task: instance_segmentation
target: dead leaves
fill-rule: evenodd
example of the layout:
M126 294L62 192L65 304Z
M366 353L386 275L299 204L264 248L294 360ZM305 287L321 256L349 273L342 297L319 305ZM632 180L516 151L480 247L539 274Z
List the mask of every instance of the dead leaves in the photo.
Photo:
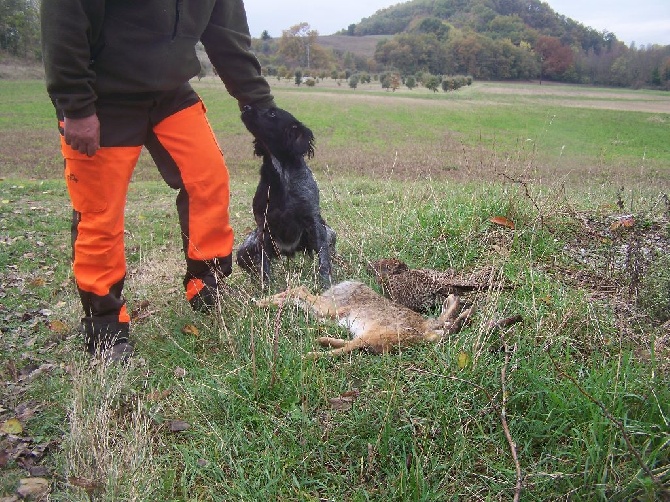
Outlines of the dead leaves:
M84 489L87 493L90 499L93 500L96 493L101 491L105 487L102 483L98 481L82 477L70 476L68 479L69 484L76 487Z
M503 216L498 215L490 218L489 221L494 224L511 229L515 229L515 223L511 220Z
M459 369L463 369L465 368L470 364L471 360L470 355L466 352L461 351L457 356L457 365Z
M38 477L32 477L30 478L25 478L20 480L18 489L17 490L18 495L22 498L31 498L37 500L41 500L45 499L50 490L50 482L46 479Z
M183 326L182 330L182 334L191 335L196 337L200 334L198 329L195 325L189 324L187 324Z
M7 434L15 435L19 435L23 433L23 427L20 421L16 418L12 418L4 421L0 426L0 433Z
M143 300L132 310L130 314L131 322L140 322L147 319L153 315L156 311L150 309L151 303L147 300Z
M354 389L343 393L336 397L327 399L330 405L332 410L337 411L346 411L350 410L353 406L354 402L359 398L360 393L358 389Z
M630 229L634 227L636 223L635 217L632 215L624 215L616 218L610 227L610 231L620 231Z
M181 420L171 420L168 424L169 430L174 433L176 432L180 432L188 430L191 426L189 423Z

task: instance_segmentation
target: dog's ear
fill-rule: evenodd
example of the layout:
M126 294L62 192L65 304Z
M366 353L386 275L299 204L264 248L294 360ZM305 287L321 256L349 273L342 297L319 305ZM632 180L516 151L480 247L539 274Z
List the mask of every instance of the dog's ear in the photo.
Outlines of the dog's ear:
M258 139L254 139L254 154L257 156L261 157L265 154L265 150L262 144Z
M285 131L285 138L287 150L296 155L301 157L307 155L310 159L314 154L314 136L311 130L299 122L293 122Z

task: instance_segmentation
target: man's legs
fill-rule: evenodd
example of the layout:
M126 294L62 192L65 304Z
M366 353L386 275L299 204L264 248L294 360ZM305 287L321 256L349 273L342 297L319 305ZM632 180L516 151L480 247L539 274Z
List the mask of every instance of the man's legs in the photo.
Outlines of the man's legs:
M73 260L73 270L85 315L82 325L87 350L92 354L109 349L116 345L124 351L133 349L120 345L128 342L130 320L122 293L126 269L124 249L124 208L129 180L142 147L102 147L92 158L73 150L61 139L61 147L65 162L65 177L73 208L72 232Z
M184 283L187 298L194 310L208 312L215 304L218 282L232 272L233 231L229 222L229 177L224 158L205 115L204 105L191 90L196 102L160 120L149 134L146 145L153 157L163 177L170 186L180 190L176 200L179 215L186 261L186 272Z

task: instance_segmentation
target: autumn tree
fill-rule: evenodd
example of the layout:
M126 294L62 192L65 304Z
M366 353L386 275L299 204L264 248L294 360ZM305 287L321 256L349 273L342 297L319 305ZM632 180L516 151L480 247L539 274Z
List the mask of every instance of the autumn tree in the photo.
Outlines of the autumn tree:
M572 66L574 62L574 56L571 48L564 46L558 38L546 36L540 36L535 46L535 50L539 55L541 59L541 67L542 75L551 79L560 80L568 71Z
M287 63L295 67L302 67L308 70L312 68L319 68L323 69L328 68L332 65L332 56L317 43L318 35L317 31L311 29L308 23L302 22L282 32L282 35L278 42L278 54L283 57Z

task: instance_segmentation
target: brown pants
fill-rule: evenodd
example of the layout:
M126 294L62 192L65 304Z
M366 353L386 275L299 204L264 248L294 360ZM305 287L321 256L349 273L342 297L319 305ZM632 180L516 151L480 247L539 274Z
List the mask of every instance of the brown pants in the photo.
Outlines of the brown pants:
M83 320L85 331L104 329L106 324L115 325L114 329L127 334L129 319L122 292L126 269L124 246L124 212L127 192L131 176L143 146L147 147L164 179L171 187L178 190L177 203L186 261L185 289L189 300L201 290L215 272L225 275L230 274L233 234L229 221L229 177L224 158L205 115L205 107L189 85L173 91L156 94L99 99L96 105L101 127L101 147L93 157L78 153L61 140L61 147L65 162L65 177L73 208L72 238L74 274L86 316Z

